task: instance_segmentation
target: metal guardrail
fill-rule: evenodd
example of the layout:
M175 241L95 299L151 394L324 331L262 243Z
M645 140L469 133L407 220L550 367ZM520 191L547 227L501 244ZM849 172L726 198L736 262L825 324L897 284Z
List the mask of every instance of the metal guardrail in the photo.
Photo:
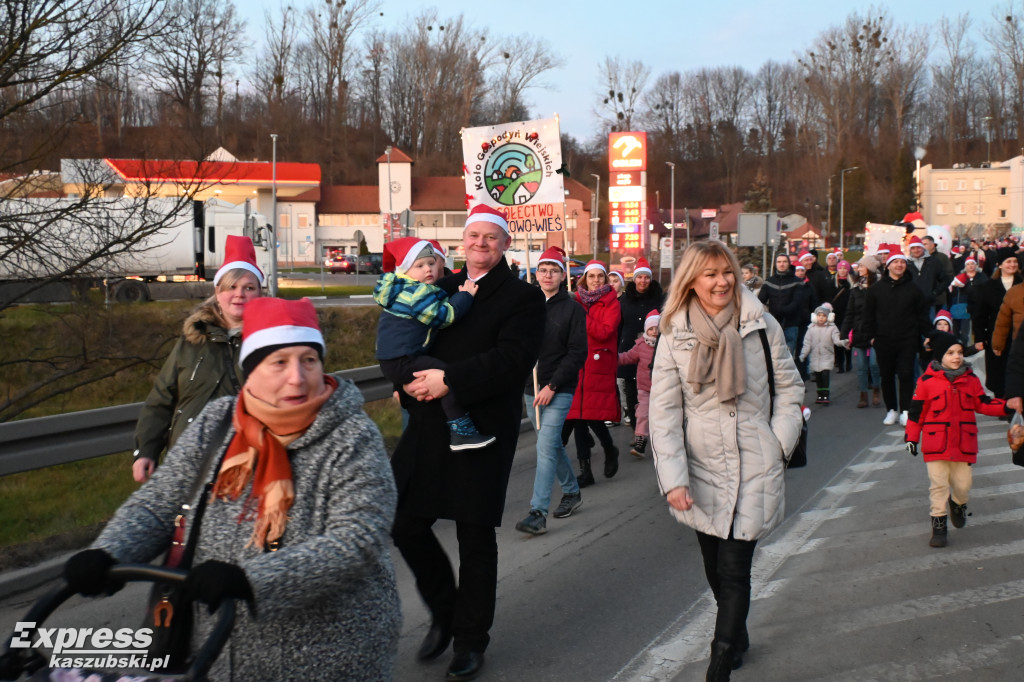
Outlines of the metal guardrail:
M130 404L5 423L0 423L0 476L123 452L133 448L133 438L136 422L143 403ZM366 402L389 398L393 392L393 385L384 378L379 365L342 371L332 374L337 378L350 380L357 386Z

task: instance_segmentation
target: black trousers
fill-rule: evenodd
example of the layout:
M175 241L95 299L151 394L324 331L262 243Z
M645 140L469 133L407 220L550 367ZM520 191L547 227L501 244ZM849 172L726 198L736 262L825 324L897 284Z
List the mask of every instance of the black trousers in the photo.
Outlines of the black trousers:
M400 508L397 512L392 530L392 538L416 579L417 590L436 621L449 624L454 636L453 648L457 652L484 652L489 642L489 630L493 623L495 610L498 560L496 535L494 526L455 522L459 551L459 578L457 587L450 560L431 529L436 520L405 514Z
M588 434L588 428L594 432L602 446L606 450L613 446L614 442L607 427L603 421L591 420L574 420L565 420L562 431L562 440L563 446L567 444L570 434L574 435L577 458L581 460L589 460L591 456L591 449L593 441Z
M697 531L697 537L701 550L705 573L718 607L714 637L716 641L729 643L743 649L747 643L746 622L750 607L752 559L757 541L745 541L732 538L724 539Z
M626 405L625 413L628 418L630 424L635 430L636 420L635 415L638 402L638 388L636 376L634 374L623 379L623 389Z
M884 402L887 410L905 411L909 409L916 383L915 378L915 366L918 348L918 344L915 340L901 344L881 345L876 342L874 347L877 353L877 360L879 368L881 385ZM896 383L899 379L898 402Z

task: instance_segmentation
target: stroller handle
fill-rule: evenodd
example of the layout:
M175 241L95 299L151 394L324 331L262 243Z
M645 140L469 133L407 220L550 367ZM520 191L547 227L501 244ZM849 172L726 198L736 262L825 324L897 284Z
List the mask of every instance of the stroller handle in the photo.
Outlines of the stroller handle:
M229 639L233 628L236 614L236 601L230 598L223 601L217 611L218 616L213 628L206 641L196 654L188 670L177 679L184 681L203 680ZM144 564L119 564L111 567L109 571L110 577L129 582L158 582L181 583L187 578L187 571ZM77 593L64 582L37 600L24 617L26 622L35 622L37 628L65 601ZM19 655L22 651L12 652L10 647L14 634L5 641L2 658ZM24 662L32 662L32 653L38 658L38 652L32 650L25 654ZM8 679L0 671L0 680Z

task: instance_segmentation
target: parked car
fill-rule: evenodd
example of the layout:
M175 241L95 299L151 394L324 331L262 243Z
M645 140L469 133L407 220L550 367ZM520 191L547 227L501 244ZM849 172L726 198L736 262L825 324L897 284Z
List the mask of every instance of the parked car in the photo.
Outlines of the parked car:
M343 273L355 273L356 269L356 257L353 255L339 254L325 259L324 266L331 274Z
M382 274L383 261L381 253L371 253L369 254L361 255L357 257L357 263L359 272L378 274Z

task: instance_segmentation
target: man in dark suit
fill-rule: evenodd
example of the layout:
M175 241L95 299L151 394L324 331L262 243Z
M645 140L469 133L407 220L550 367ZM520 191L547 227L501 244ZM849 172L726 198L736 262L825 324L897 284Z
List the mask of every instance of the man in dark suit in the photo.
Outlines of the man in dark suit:
M494 615L497 578L497 547L495 529L501 522L508 482L520 430L523 385L539 354L546 319L545 298L540 290L514 277L503 254L512 243L503 215L484 205L471 210L463 233L467 264L460 273L440 280L438 285L451 295L470 277L479 287L470 311L459 321L439 333L430 354L447 363L447 369L416 372L417 379L405 387L403 402L411 418L391 461L400 498L391 537L415 576L417 587L432 616L432 624L418 652L419 660L431 660L443 654L454 637L454 656L447 673L448 681L471 680L480 673ZM482 433L495 434L497 441L484 449L451 452L445 418L439 400L451 387ZM458 587L449 559L430 528L438 518L455 520L460 558Z

